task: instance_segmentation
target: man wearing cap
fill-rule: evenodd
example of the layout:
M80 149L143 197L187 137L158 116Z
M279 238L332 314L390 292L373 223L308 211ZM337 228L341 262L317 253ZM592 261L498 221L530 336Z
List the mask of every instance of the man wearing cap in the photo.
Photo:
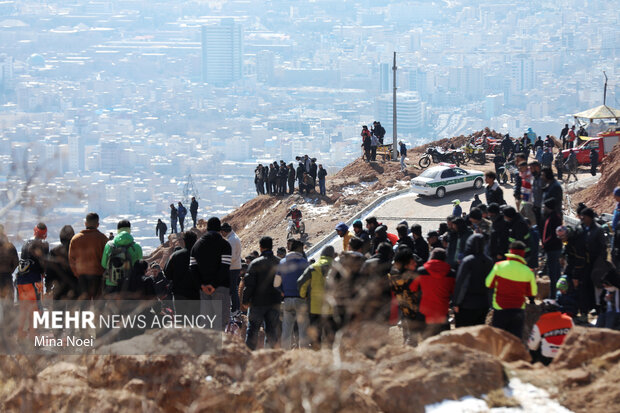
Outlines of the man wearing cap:
M497 262L486 278L485 285L493 290L493 299L492 304L494 311L492 321L492 326L506 330L521 339L523 334L525 305L527 297L534 297L537 293L537 285L533 271L526 265L525 254L525 244L519 240L510 244L509 251L506 255L506 260Z
M207 231L193 246L190 255L190 268L195 279L200 279L200 286L201 314L212 317L215 315L221 317L219 327L224 330L230 319L230 287L231 283L230 270L232 255L231 245L222 236L220 232L222 228L221 221L216 217L211 217L207 223Z
M556 235L556 228L562 225L562 219L557 213L555 207L555 198L549 198L544 202L543 213L543 226L541 230L542 245L547 257L547 265L550 281L550 298L554 298L556 294L556 285L561 273L560 259L562 247L562 243Z
M354 235L363 241L363 245L361 250L362 254L367 253L370 249L370 237L367 231L363 229L363 225L362 220L358 219L353 222L352 226L353 226Z
M338 236L342 238L343 247L342 251L348 251L349 249L349 242L350 238L354 235L349 232L349 227L343 222L339 222L335 229L336 233L337 231Z

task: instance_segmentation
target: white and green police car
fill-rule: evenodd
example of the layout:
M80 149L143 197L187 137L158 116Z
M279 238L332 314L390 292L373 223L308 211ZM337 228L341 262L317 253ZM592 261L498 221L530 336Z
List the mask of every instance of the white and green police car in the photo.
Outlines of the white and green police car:
M434 195L442 199L446 193L461 189L470 189L468 188L478 189L482 188L484 181L484 176L483 172L474 170L466 170L458 167L452 164L440 163L439 165L426 169L422 174L411 180L412 191L422 195Z

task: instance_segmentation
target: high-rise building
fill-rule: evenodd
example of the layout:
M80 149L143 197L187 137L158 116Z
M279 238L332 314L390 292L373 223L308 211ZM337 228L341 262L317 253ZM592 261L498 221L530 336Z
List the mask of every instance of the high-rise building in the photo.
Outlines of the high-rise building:
M390 73L391 69L389 63L381 63L379 68L380 80L379 89L380 93L386 93L390 91L391 82L390 81Z
M520 92L530 90L534 87L535 80L534 65L534 60L526 55L518 55L511 65L511 77L515 80L516 86L516 91Z
M81 136L75 135L71 135L68 137L69 155L69 170L77 173L85 171L85 149L84 140Z
M397 131L398 135L410 135L423 129L425 125L424 105L420 99L418 92L402 92L397 95ZM391 94L385 94L376 98L375 105L375 119L381 122L382 126L386 129L386 138L389 143L392 132L393 106L393 99Z
M422 98L426 97L428 92L427 87L428 82L427 79L427 72L419 68L410 71L408 75L409 83L409 89L412 91L416 91Z
M229 84L242 78L243 72L243 37L241 25L235 22L233 18L222 19L219 23L209 24L202 27L202 81L211 84L220 86Z
M264 50L256 54L256 67L257 81L265 83L269 83L273 80L274 74L274 65L275 57L273 52L268 50Z

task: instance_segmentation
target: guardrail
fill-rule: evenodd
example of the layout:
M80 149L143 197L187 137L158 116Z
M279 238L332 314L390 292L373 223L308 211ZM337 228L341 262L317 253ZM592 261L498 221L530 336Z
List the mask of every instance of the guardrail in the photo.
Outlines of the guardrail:
M361 219L364 215L371 211L384 202L388 200L407 193L410 192L410 188L406 188L379 197L360 211L347 221L345 222L350 228L353 222L357 219ZM338 235L334 230L324 237L318 242L306 251L306 255L310 257L314 255L318 252L334 238Z

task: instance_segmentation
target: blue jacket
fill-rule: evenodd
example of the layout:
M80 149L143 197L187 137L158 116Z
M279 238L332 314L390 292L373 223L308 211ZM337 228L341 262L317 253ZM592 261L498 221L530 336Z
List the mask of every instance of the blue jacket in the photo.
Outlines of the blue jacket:
M553 155L549 152L544 152L542 156L541 164L544 166L551 166L553 162Z
M300 297L299 291L297 287L297 280L308 266L308 261L301 253L295 252L289 252L285 258L281 260L277 268L276 274L281 276L282 280L282 284L278 289L283 292L285 298L292 297Z
M187 209L183 206L182 205L178 207L178 218L181 219L185 218L187 214Z

